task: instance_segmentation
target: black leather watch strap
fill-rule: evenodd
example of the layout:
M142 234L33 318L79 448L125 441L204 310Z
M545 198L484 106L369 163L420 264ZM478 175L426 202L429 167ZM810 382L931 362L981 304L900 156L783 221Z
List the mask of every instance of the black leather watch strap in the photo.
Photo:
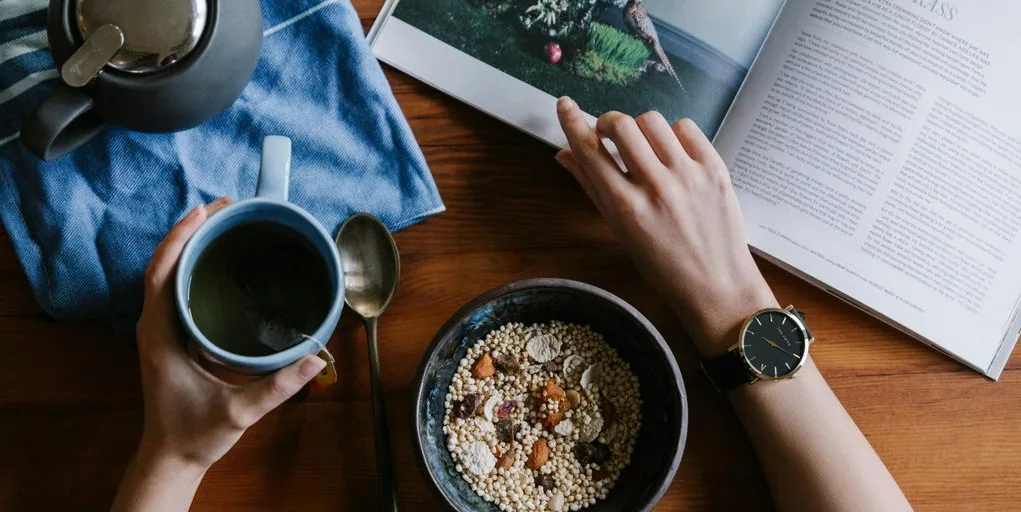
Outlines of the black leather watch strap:
M702 361L701 366L718 392L727 391L756 380L756 375L751 372L737 350L732 350L722 356Z
M801 319L802 323L808 337L809 342L810 341L814 340L814 336L809 328L805 319L805 313L798 309L791 306L791 311Z

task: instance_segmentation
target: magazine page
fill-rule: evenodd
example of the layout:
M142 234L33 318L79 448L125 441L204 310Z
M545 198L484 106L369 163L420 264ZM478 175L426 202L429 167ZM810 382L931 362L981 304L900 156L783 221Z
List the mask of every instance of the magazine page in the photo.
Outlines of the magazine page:
M1017 313L1021 287L1021 116L1021 38L1015 23L1021 19L1021 4L1010 0L963 2L935 0L789 0L715 141L730 168L746 216L751 244L763 253L826 284L832 290L995 378L1017 339Z
M566 143L555 116L555 98L570 95L593 117L614 109L634 116L656 108L671 120L691 116L710 137L717 130L782 5L782 0L392 0L369 34L376 57L401 70L560 148Z

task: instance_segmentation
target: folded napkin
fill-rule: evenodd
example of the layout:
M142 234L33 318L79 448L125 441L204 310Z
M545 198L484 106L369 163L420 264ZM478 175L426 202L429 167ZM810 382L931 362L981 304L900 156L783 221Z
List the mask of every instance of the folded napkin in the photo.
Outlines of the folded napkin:
M45 29L47 0L1 0L0 5L0 215L41 308L58 319L110 318L129 321L137 315L141 301L141 277L156 244L189 208L225 195L241 200L254 196L263 137L284 134L294 141L290 200L313 214L332 233L352 212L370 212L396 231L444 209L424 159L382 73L365 40L359 18L348 0L263 1L265 35L261 58L251 83L231 108L199 128L175 134L142 134L111 127L68 157L45 163L31 156L16 138L21 123L55 85L58 76L47 48Z

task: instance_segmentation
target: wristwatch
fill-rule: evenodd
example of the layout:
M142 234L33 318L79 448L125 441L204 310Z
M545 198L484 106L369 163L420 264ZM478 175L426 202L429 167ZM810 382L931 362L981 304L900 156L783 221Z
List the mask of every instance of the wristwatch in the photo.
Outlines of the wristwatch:
M759 310L749 317L742 326L737 343L730 347L725 355L702 361L702 367L717 391L727 391L746 384L751 384L761 380L776 380L794 377L807 360L809 345L815 340L804 320L804 314L791 305L784 309L770 308Z

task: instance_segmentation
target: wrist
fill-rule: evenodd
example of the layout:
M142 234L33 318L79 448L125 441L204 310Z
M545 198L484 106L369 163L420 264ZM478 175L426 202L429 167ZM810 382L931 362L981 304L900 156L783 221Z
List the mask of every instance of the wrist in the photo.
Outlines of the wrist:
M704 358L712 358L723 354L738 341L741 328L745 321L759 310L779 307L778 301L764 280L759 276L747 286L737 288L730 294L706 301L695 311L694 318L686 319L692 327L691 332L696 346ZM685 315L681 314L683 320Z
M136 454L136 468L148 474L169 474L182 481L195 480L201 480L209 466L181 456L158 444L149 442L143 439Z

